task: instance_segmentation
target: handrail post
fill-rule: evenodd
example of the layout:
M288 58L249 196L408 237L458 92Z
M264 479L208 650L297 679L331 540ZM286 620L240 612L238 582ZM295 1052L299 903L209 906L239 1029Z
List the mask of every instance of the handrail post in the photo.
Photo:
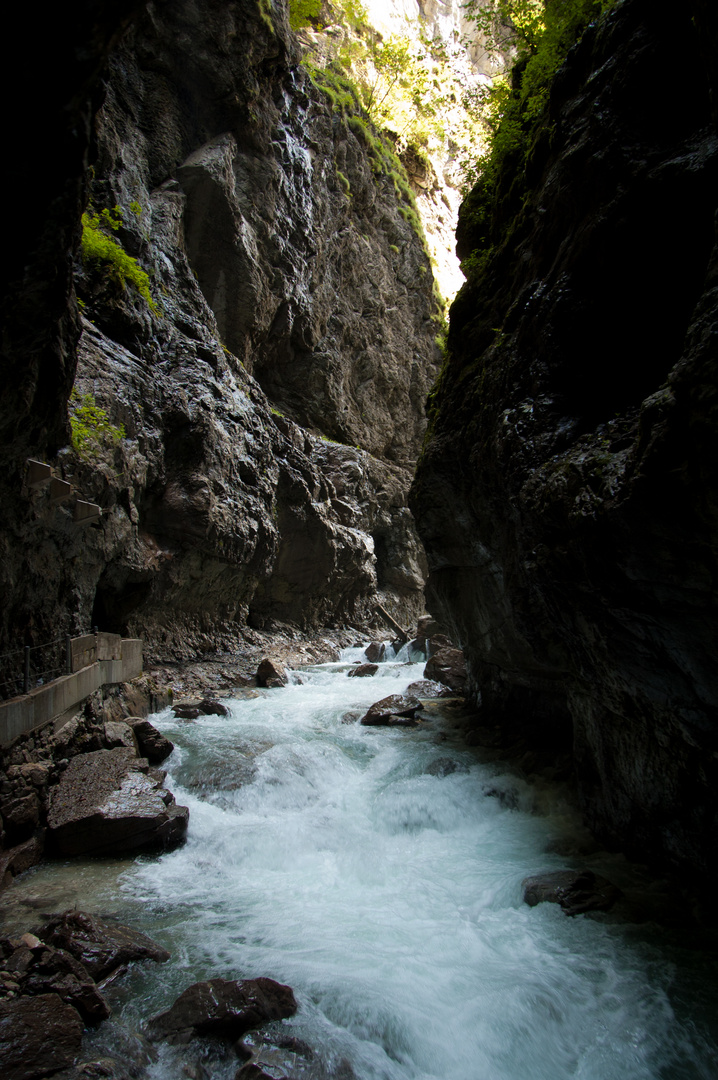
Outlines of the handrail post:
M72 673L72 640L70 634L66 634L66 674L69 675Z
M24 692L25 694L29 693L30 685L30 647L26 646L24 648Z

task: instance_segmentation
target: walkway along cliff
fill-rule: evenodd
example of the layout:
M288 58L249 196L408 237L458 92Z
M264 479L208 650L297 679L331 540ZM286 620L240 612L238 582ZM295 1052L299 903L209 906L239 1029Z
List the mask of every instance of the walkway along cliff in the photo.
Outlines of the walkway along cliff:
M586 821L605 842L704 882L715 881L718 767L718 711L716 572L718 261L715 227L718 157L716 133L716 11L708 2L676 5L626 0L587 31L555 78L547 116L521 176L506 173L494 205L493 234L505 238L463 288L451 311L449 357L429 406L431 429L410 500L430 560L429 607L454 629L468 656L471 692L488 721L518 731L534 745L572 751ZM460 255L480 263L487 246L478 191L464 203L458 234ZM677 55L688 59L678 79L671 77Z
M422 609L426 565L405 498L426 430L422 405L438 372L437 311L430 270L398 163L380 148L355 101L315 89L303 69L284 5L249 0L95 4L86 0L37 20L25 9L21 40L32 42L33 59L6 89L15 180L13 214L24 226L8 239L2 277L0 644L7 650L90 627L144 638L146 661L232 645L245 627L359 619L379 597L402 622ZM607 842L706 881L716 874L710 845L716 823L716 250L716 15L708 0L679 5L624 0L575 47L553 86L549 115L520 178L508 174L494 212L499 242L483 274L473 273L452 310L449 356L430 399L429 427L411 504L431 563L431 606L466 648L472 694L488 718L559 754L571 749L587 821ZM102 517L78 529L71 507L26 484L26 459L43 461ZM465 204L459 231L460 253L483 257L475 194ZM29 111L39 70L51 90L40 139ZM90 417L94 436L83 445L81 426ZM676 56L691 58L672 79Z

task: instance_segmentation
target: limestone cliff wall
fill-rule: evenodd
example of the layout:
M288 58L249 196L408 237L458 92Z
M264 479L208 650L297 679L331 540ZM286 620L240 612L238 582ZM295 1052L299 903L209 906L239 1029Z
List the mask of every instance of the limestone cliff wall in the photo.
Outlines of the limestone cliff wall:
M247 619L257 626L274 617L306 623L360 617L379 594L404 618L421 611L425 561L405 504L411 469L426 427L421 405L437 370L431 269L420 239L401 210L392 179L378 173L365 137L305 78L283 4L189 2L134 5L125 36L111 44L103 88L96 90L90 198L94 211L119 206L123 221L115 236L150 276L154 312L129 283L123 288L78 255L80 198L63 209L74 222L61 258L73 254L82 313L75 386L126 428L126 439L82 459L66 447L52 463L76 493L102 506L101 522L81 530L72 521L72 502L54 503L48 490L23 490L19 453L15 457L13 512L3 535L5 585L4 640L33 639L95 623L147 636L177 654L218 642ZM24 442L22 454L46 455L62 445L69 381L66 376L53 401L55 438ZM75 360L75 332L60 350L71 375ZM64 301L77 324L71 287L66 281ZM80 193L85 161L72 181Z
M510 240L496 252L483 275L467 283L452 308L449 359L431 403L433 424L411 499L430 562L430 608L454 628L468 653L471 687L488 720L519 728L537 745L573 748L578 787L589 824L612 845L709 879L715 872L718 712L716 570L718 257L715 228L718 156L715 121L715 54L702 46L716 37L715 13L709 4L676 6L625 0L573 50L553 86L548 124L529 161L529 196L523 209L515 205L508 180L499 206ZM458 234L463 257L476 247L469 198ZM692 57L677 80L669 78L675 56Z

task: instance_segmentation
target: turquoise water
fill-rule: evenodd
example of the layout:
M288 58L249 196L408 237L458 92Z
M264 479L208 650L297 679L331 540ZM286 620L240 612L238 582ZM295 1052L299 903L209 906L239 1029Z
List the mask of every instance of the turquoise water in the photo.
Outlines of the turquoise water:
M315 1058L284 1056L274 1075L356 1077L360 1080L708 1080L718 1075L714 955L691 949L654 925L566 916L553 904L530 909L522 901L521 881L532 873L576 864L554 853L581 840L580 827L558 791L533 787L501 765L481 763L465 743L453 710L434 707L418 729L366 728L345 718L421 677L422 665L384 664L375 678L347 678L346 662L297 673L295 684L230 704L232 715L181 723L167 710L151 720L176 743L167 784L191 812L187 845L167 855L125 862L113 876L113 864L88 864L84 893L89 907L112 912L144 929L173 952L169 964L139 968L114 991L115 1020L96 1036L98 1050L128 1045L120 1024L140 1032L143 1019L168 1005L187 984L203 978L269 976L292 986L301 1007L282 1027L314 1048ZM177 1076L187 1051L162 1051L150 1071L159 1080ZM233 1058L196 1065L195 1075L232 1077L238 1062ZM46 889L67 889L73 868L56 867Z

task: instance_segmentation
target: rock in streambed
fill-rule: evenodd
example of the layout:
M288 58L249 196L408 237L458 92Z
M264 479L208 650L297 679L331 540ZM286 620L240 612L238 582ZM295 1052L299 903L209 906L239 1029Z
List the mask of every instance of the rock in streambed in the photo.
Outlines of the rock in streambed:
M396 694L388 696L373 704L359 722L366 726L404 726L415 722L415 714L421 709L422 705L419 699L407 694Z
M184 990L169 1009L148 1021L148 1035L153 1041L164 1040L172 1044L184 1044L199 1036L215 1036L234 1043L250 1030L270 1021L290 1017L296 1012L297 1006L292 989L269 978L260 978L236 981L222 978L216 978L193 984Z
M573 915L599 910L604 911L609 909L622 895L621 891L608 880L588 870L580 871L562 870L529 877L523 881L524 901L532 907L544 902L558 903L566 914Z
M137 757L128 749L119 748L82 754L72 759L51 792L47 819L48 839L57 852L66 855L112 853L152 849L168 849L182 842L186 833L189 817L188 807L176 806L173 794L162 787L161 774L153 774L146 759Z

